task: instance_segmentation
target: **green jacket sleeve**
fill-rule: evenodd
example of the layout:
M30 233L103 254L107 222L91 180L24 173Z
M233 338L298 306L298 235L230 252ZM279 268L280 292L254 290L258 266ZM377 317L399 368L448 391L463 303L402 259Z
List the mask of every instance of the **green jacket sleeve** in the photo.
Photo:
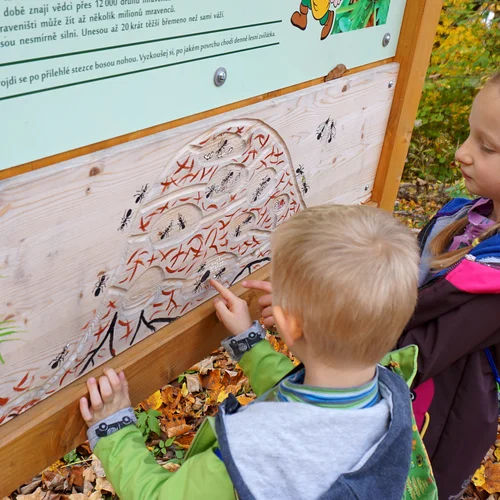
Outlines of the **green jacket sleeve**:
M166 470L157 464L152 454L146 447L140 431L135 426L130 425L111 435L100 439L94 451L102 463L108 479L114 487L118 496L122 500L179 500L183 499L234 500L234 491L231 481L224 464L213 452L211 448L188 459L177 472L173 473Z
M294 365L288 357L275 351L267 340L262 340L245 353L239 363L243 371L248 378L251 386L258 397L273 387L286 375L294 368Z

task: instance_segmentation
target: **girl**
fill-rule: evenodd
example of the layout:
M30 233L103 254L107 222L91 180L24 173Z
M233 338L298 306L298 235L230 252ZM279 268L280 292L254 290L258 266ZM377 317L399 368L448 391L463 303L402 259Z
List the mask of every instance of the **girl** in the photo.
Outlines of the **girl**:
M490 79L475 99L470 116L470 135L456 154L468 191L480 197L476 200L456 199L444 206L419 235L422 254L419 299L414 316L401 336L398 347L414 344L419 346L418 373L414 383L414 412L432 463L441 499L458 499L489 448L496 440L500 378L497 369L500 365L500 73ZM273 325L270 294L260 299L265 325ZM246 281L245 286L270 292L270 283Z

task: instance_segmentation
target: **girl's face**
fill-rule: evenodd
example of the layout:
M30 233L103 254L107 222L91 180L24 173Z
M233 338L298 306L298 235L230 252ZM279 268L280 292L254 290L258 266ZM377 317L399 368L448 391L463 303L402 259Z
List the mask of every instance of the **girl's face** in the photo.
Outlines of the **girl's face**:
M490 83L481 90L474 101L469 119L470 127L470 132L469 136L456 153L456 159L461 165L461 170L465 181L465 185L469 192L475 195L492 199L500 204L500 86L495 83Z

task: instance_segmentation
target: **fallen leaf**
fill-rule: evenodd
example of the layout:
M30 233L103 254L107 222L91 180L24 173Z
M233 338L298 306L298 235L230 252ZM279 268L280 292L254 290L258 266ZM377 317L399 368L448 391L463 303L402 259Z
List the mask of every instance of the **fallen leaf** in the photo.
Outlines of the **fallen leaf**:
M94 489L94 486L92 482L85 480L84 479L83 492L84 494L88 496Z
M100 491L95 491L90 495L89 500L101 500L103 499L102 495Z
M208 371L213 370L214 357L210 355L210 357L204 359L193 367L193 369L199 371L200 375L204 375L208 373Z
M500 461L500 450L497 446L497 448L495 448L494 455L497 461Z
M83 487L84 478L83 477L84 468L81 466L74 466L70 468L69 481L69 486L70 488L74 486L76 486L80 488Z
M58 491L56 490L62 491L64 488L65 477L58 473L48 469L42 473L42 477L43 485L46 490L53 491Z
M229 393L224 389L222 389L218 395L217 398L217 403L221 403L228 397Z
M95 487L96 491L105 491L112 494L113 495L115 494L115 490L111 484L106 478L98 477L96 481L96 485Z
M88 467L87 469L86 467L83 473L83 479L89 482L94 482L96 478L96 473L95 473L93 468L92 467Z
M486 462L484 469L484 475L485 481L482 487L486 491L491 494L500 492L500 463L496 463Z
M37 477L33 479L31 483L23 486L22 488L21 486L20 492L21 494L26 495L32 493L40 486L42 482L42 478L38 475Z
M183 422L173 422L173 426L172 423L166 424L170 426L168 427L167 428L167 435L169 439L173 437L176 437L191 431L194 427L191 425L186 424L185 421L181 421Z
M186 383L184 382L182 385L181 393L183 397L186 397L189 393Z
M187 389L189 393L201 392L202 388L201 383L198 374L186 374L186 379Z
M240 404L244 406L254 401L254 398L245 395L241 395L236 398Z
M106 475L101 462L98 458L94 456L91 465L91 467L97 477L105 477Z
M69 500L88 500L88 496L82 493L74 493L69 495Z
M17 498L19 500L44 500L46 496L46 494L42 489L40 486L34 493L26 495L18 495Z
M180 464L172 463L167 463L163 465L163 468L169 471L169 472L173 472L177 471L180 467Z
M162 406L163 400L161 391L157 391L152 395L145 401L141 403L142 408L146 411L150 409L157 410Z

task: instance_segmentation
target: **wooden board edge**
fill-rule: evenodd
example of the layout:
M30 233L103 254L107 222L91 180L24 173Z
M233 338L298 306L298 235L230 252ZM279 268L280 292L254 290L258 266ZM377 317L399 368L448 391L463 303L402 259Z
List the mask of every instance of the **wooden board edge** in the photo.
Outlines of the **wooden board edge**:
M87 394L86 380L91 377L99 377L107 367L125 371L129 384L132 403L136 405L219 347L220 341L229 334L216 317L213 302L209 300L194 310L84 376L12 420L0 426L0 499L9 494L24 482L28 481L54 462L86 440L86 427L79 413L79 399ZM248 302L252 317L259 318L258 292L246 289L239 283L230 289ZM268 280L270 273L270 264L251 274L251 279ZM24 450L23 456L20 460L19 450Z
M413 0L407 2L398 45L394 62L400 63L400 69L391 112L372 194L372 198L380 207L392 212L396 198L408 150L428 67L442 7L444 0Z
M62 153L6 169L0 171L0 181L9 178L82 156L152 135L208 118L288 94L325 83L325 78L323 77L267 93L251 98L182 118L135 132L110 139ZM390 63L396 60L392 57L347 70L343 76L347 76Z

